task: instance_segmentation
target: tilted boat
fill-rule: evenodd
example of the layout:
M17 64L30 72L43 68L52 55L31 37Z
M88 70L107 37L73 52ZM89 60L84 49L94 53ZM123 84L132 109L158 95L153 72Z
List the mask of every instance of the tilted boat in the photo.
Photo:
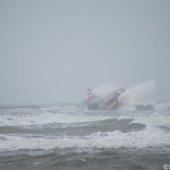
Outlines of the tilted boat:
M123 88L119 88L108 94L102 97L95 94L94 94L92 89L90 88L87 89L88 92L87 99L86 98L84 102L85 104L89 110L112 110L116 109L121 106L122 103L121 103L119 99L121 95L125 92L125 89Z

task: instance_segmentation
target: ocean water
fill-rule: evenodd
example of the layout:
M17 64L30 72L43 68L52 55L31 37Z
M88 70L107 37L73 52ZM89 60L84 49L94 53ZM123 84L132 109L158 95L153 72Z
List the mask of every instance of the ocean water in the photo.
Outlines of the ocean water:
M20 106L0 106L0 170L86 170L154 170L169 169L167 167L170 163L170 102L164 103L155 103L153 108L142 108L138 109L134 106L124 106L117 110L111 111L89 111L85 108L78 105L58 104L54 105Z

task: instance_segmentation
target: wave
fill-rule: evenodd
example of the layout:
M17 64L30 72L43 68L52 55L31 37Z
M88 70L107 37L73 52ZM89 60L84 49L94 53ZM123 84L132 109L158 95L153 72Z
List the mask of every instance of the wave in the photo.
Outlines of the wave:
M67 124L68 127L70 125L68 124L78 123L82 124L81 123L98 121L110 119L115 119L119 120L126 119L133 119L133 123L138 123L146 125L161 126L165 126L170 127L170 117L168 108L170 107L170 103L166 104L162 103L163 104L155 104L155 109L153 110L136 110L135 107L123 107L118 110L111 112L93 112L89 112L85 110L78 108L70 108L61 109L54 107L56 108L42 108L40 111L36 112L37 110L32 111L32 110L28 112L26 109L26 111L21 109L19 115L16 111L12 114L6 114L0 115L0 127L9 126L19 126L23 127L30 126L38 126L50 124L56 123L54 124Z
M103 120L111 118L111 116L101 115L96 116L96 114L78 113L57 113L59 114L50 113L46 112L48 113L33 114L19 115L1 115L0 118L0 126L22 126L39 125L43 125L53 123L68 123L85 122L94 121Z
M38 149L46 150L55 149L67 149L72 148L76 150L77 151L89 149L91 150L95 149L112 148L118 148L122 147L129 148L143 148L154 147L169 146L170 144L170 134L158 128L152 127L148 127L143 130L138 132L121 133L123 132L117 130L112 132L102 132L92 133L91 135L80 137L81 136L76 136L52 137L34 136L31 137L30 135L26 136L18 136L17 134L13 135L0 135L0 143L1 141L0 150L1 152L6 151L20 150L29 149L33 150Z
M170 117L169 115L161 114L157 112L154 112L154 113L146 115L145 113L146 116L142 115L142 116L135 117L135 119L131 122L134 123L141 123L149 126L153 125L151 126L157 126L170 127Z

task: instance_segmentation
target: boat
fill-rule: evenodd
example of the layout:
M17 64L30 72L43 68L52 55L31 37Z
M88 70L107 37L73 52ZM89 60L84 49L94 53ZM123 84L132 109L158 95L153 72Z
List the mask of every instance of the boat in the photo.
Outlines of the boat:
M125 92L125 89L123 88L119 88L106 95L101 97L101 96L96 95L93 91L93 89L89 88L88 87L87 92L88 90L87 97L84 102L85 105L87 106L88 110L113 110L119 108L122 104L120 100L119 99L121 95Z

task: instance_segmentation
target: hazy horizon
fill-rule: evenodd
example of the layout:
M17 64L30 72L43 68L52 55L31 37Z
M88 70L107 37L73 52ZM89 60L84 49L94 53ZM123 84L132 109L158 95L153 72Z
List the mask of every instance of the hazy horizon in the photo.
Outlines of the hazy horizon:
M170 61L170 1L151 0L149 1L131 0L127 1L123 0L86 0L82 1L74 0L34 0L27 1L17 0L0 0L0 21L1 25L0 30L0 79L0 104L33 104L50 103L73 102L81 102L85 95L87 86L94 88L104 83L115 83L125 88L129 88L152 79L156 80L156 89L155 100L169 100L170 96L169 89L170 85L170 81L169 77L170 69L169 65Z

